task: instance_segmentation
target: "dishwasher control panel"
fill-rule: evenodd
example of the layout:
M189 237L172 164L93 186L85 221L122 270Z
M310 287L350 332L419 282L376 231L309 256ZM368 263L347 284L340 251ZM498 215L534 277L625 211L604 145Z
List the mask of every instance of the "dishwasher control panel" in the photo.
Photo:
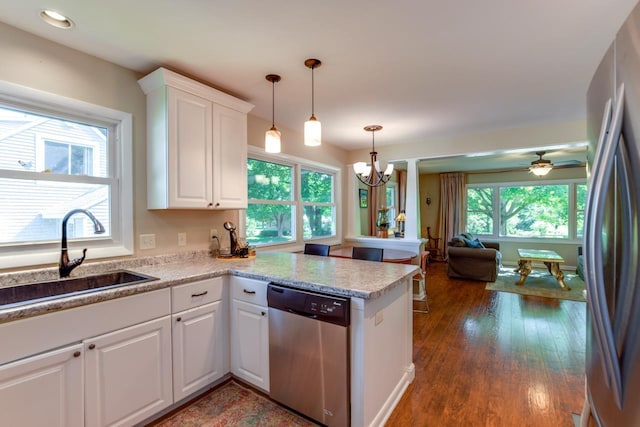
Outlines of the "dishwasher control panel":
M274 283L270 283L268 287L267 298L269 307L275 308L303 316L343 326L348 326L350 319L350 302L349 298L328 295L291 288Z

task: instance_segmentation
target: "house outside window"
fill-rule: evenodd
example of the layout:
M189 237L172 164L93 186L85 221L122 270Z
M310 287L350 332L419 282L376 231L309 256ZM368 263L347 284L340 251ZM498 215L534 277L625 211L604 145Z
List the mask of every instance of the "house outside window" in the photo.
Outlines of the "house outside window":
M54 262L59 258L62 219L70 210L78 208L89 210L104 225L106 232L100 235L94 235L92 220L81 214L72 216L67 224L68 239L83 239L83 247L89 248L88 258L96 258L129 254L133 253L131 146L131 115L102 107L51 95L36 95L6 84L0 90L0 163L0 269Z
M555 239L576 240L582 237L584 222L584 209L586 201L586 184L576 181L563 182L508 184L467 185L467 223L466 230L471 233L496 238L531 239Z
M284 244L293 244L300 245L307 241L333 239L337 238L338 216L335 202L337 193L336 184L337 170L290 157L270 156L255 153L250 155L247 162L248 184L248 207L244 218L247 242L252 245L261 246Z

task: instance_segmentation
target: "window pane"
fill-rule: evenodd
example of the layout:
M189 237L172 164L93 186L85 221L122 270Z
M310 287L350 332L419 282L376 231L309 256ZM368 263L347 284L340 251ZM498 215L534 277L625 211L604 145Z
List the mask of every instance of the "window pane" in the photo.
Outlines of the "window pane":
M3 154L0 158L0 169L40 172L47 170L52 173L89 175L100 177L108 177L108 128L19 111L0 106L0 135L3 135Z
M48 170L53 173L65 174L69 174L68 164L69 166L69 148L67 144L63 144L47 141L45 144L45 170Z
M546 185L542 186L508 187L500 188L500 235L515 237L552 238L568 238L568 185Z
M254 159L248 159L247 165L248 173L248 195L249 199L258 200L265 200L286 201L293 200L292 194L292 183L293 167Z
M475 234L493 234L493 188L467 188L467 223L466 228L467 232Z
M0 219L0 244L31 242L29 243L57 240L61 238L61 222L66 213L75 208L82 208L90 210L105 227L107 231L97 237L107 237L111 235L111 227L109 211L109 187L105 185L10 179L0 179ZM93 230L93 225L90 219L82 214L75 214L68 224L68 238L81 237L94 237Z
M308 202L331 203L333 195L333 176L327 173L317 172L303 169L301 173L302 182L301 189L302 202Z
M273 243L287 242L295 240L295 227L292 223L292 218L295 218L295 207L291 205L261 204L253 203L249 203L246 212L246 234L248 243L254 245Z
M335 208L332 206L304 206L303 228L304 232L304 239L316 237L324 237L336 235L335 226Z
M580 184L576 186L576 237L580 238L583 237L584 227L584 213L586 205L587 191L587 184Z

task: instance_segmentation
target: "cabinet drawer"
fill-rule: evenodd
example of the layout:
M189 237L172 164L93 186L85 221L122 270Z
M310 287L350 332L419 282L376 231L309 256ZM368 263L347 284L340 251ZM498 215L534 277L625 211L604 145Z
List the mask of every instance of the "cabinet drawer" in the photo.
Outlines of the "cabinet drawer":
M213 302L217 301L222 299L223 291L223 277L218 277L172 287L172 312L174 313L189 309Z
M264 281L233 276L230 277L231 285L232 298L238 300L247 302L262 306L267 306L267 287L268 283Z

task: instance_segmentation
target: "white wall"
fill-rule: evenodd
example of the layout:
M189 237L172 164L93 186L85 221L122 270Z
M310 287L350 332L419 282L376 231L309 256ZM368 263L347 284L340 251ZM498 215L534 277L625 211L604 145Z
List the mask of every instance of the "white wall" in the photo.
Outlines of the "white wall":
M217 228L220 234L225 233L222 225L226 219L238 223L238 211L150 211L146 209L146 99L136 80L143 75L78 51L59 45L9 26L0 23L0 51L2 55L2 65L0 69L0 79L17 84L131 113L133 117L134 213L135 255L142 255L208 248L209 228ZM139 251L137 236L142 233L156 233L157 249ZM188 244L184 247L177 247L177 232L186 232Z

